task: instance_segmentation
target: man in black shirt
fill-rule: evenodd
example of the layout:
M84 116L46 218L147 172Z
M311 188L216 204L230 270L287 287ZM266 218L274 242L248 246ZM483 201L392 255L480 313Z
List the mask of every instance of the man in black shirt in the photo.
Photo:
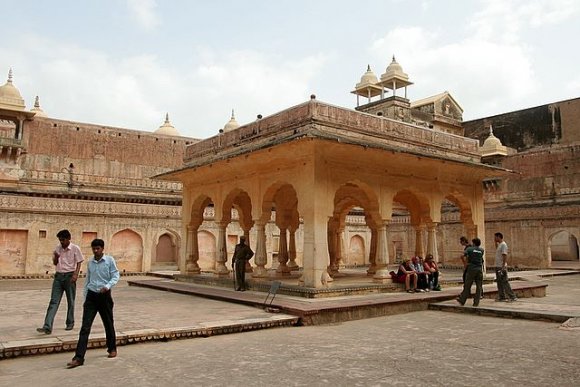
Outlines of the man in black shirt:
M476 282L476 291L474 296L473 307L478 307L480 299L483 293L483 262L484 250L480 246L482 241L478 238L474 238L472 241L474 246L468 247L465 251L465 256L467 261L466 274L463 291L457 299L458 302L463 306L470 294L473 282Z

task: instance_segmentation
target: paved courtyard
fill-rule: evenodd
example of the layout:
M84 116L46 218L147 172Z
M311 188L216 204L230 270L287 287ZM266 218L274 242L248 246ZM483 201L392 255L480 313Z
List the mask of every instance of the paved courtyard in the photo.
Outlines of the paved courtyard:
M328 385L353 386L396 385L497 386L575 386L580 382L580 328L562 329L559 324L434 311L425 311L321 326L280 328L195 339L148 343L120 347L118 359L106 359L105 349L88 350L85 366L70 370L65 369L66 362L72 357L71 352L11 359L0 361L0 386L108 386L112 385L149 386L167 385L240 386L244 385L321 386ZM181 318L192 308L200 316L206 313L201 305L196 306L197 298L143 289L119 287L117 294L121 301L123 292L145 292L142 301L162 305L167 297L181 296L167 302L165 311L176 309L175 315ZM546 278L550 285L547 297L533 302L551 302L555 305L580 305L580 275ZM233 318L240 313L263 313L253 308L206 300L209 304L206 316L221 313ZM42 302L32 319L20 321L30 329L36 328L38 315L43 315L45 306ZM0 282L0 294L35 291L21 281L22 290L5 290ZM117 304L119 313L123 313L120 300ZM2 314L0 322L7 318Z

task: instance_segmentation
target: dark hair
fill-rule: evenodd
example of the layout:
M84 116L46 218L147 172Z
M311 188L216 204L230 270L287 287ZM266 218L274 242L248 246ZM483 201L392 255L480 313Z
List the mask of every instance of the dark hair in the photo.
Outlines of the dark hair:
M100 247L104 248L105 245L103 240L101 239L94 239L91 243L91 247Z
M56 235L56 236L59 240L62 239L66 239L70 240L71 238L71 233L66 229L59 231Z
M475 246L479 246L481 245L481 241L480 239L476 237L476 238L473 239L472 242Z
M497 238L498 237L501 239L503 239L503 234L501 232L497 232L494 234Z
M465 236L461 236L460 238L460 242L463 242L468 243L468 240Z

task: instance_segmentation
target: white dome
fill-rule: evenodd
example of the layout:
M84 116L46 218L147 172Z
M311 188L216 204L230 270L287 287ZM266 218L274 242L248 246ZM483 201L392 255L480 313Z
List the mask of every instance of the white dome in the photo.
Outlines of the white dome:
M40 106L39 99L38 95L37 97L36 95L34 107L31 110L31 112L37 113L35 115L35 117L47 117L46 113L43 110Z
M234 111L232 108L232 112L231 119L225 124L223 128L223 132L228 132L236 129L240 127L239 123L235 120Z
M18 89L13 85L12 80L12 70L10 68L7 83L0 87L0 107L12 110L25 110L25 104L23 99Z
M176 128L172 126L169 120L168 114L167 112L164 124L157 129L154 133L159 134L174 136L180 136L180 135Z

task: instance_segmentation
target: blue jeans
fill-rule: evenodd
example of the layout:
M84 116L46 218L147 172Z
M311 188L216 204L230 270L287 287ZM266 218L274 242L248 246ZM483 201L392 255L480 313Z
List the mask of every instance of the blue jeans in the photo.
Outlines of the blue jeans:
M65 293L67 301L67 311L66 326L69 327L74 325L74 308L76 293L76 282L71 281L74 272L64 273L57 273L55 274L52 286L51 298L47 310L43 328L47 330L52 331L54 319L58 310L62 297L63 293Z

